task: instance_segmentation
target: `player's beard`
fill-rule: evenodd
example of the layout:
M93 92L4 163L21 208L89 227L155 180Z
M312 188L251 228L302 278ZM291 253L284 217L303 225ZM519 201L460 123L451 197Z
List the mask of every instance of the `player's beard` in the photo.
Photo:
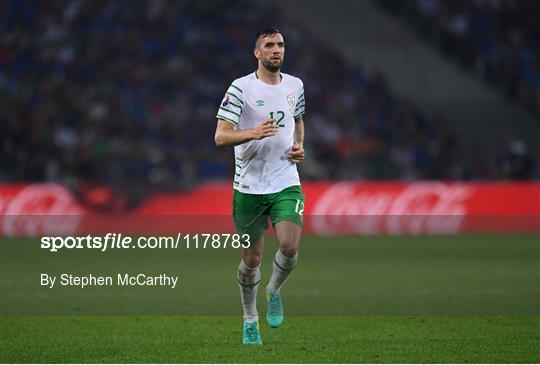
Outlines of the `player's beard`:
M273 73L279 72L281 66L283 61L282 58L278 64L274 64L271 59L268 60L262 60L262 65L269 71Z

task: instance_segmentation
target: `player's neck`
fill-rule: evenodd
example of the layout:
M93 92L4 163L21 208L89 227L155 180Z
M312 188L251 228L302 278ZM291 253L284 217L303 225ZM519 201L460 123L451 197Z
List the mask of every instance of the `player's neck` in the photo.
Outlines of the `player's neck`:
M261 65L260 64L256 72L258 78L263 82L267 84L274 85L280 84L282 79L282 76L279 70L276 72L271 72Z

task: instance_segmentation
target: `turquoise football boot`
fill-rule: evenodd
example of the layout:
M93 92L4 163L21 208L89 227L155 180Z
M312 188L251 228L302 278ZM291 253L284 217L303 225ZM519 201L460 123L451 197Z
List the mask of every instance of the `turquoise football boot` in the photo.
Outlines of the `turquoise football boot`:
M243 344L246 345L262 345L262 342L259 331L259 326L258 322L248 322L244 321L243 324Z
M283 324L284 318L283 304L282 303L281 294L278 292L274 292L267 290L266 289L267 307L266 319L268 324L273 328L278 328Z

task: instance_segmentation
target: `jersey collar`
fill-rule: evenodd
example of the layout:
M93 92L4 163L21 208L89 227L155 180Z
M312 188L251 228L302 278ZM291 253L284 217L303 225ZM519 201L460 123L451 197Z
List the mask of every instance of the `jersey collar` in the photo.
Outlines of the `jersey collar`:
M258 77L257 71L256 69L254 73L256 78L260 83L261 83L267 86L273 87L281 85L283 82L283 76L281 72L280 73L280 83L274 85L272 84L268 84L264 82Z

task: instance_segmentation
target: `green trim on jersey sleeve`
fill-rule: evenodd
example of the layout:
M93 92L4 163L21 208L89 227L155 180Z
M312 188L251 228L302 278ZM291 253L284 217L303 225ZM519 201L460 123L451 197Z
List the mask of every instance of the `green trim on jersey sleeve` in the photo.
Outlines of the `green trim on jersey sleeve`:
M238 96L231 92L227 91L226 94L231 96L235 98L243 105L244 103Z
M297 104L295 108L294 117L295 119L305 114L305 107L306 101L305 103L305 98L303 90L302 89L302 94L299 98Z
M227 100L219 106L216 117L237 125L242 114L244 103L242 95L243 93L242 89L236 85L232 83L228 88L225 94Z
M296 119L304 114L305 114L305 101L304 99L301 103L297 104L296 108L295 109L294 115L294 119Z
M219 111L218 109L218 114L222 115L228 118L236 123L238 123L239 119L241 116L242 112L242 108L240 105L232 103L231 104L230 100L228 104L224 106L220 106Z
M220 110L222 110L229 113L233 114L239 117L240 117L240 114L228 109L224 108L225 107L220 107Z
M299 96L295 107L294 116L295 119L304 114L305 112L305 97L304 90L303 86L302 86L299 93L300 93L300 96Z
M242 112L242 106L241 106L230 101L229 100L229 104L230 104L235 107L240 109L240 112Z
M231 123L237 125L235 124L239 124L237 122L233 120L223 116L219 114L217 114L216 117L218 119L224 120Z
M240 92L243 93L242 89L241 89L235 85L233 84L231 84L231 87L234 88Z

